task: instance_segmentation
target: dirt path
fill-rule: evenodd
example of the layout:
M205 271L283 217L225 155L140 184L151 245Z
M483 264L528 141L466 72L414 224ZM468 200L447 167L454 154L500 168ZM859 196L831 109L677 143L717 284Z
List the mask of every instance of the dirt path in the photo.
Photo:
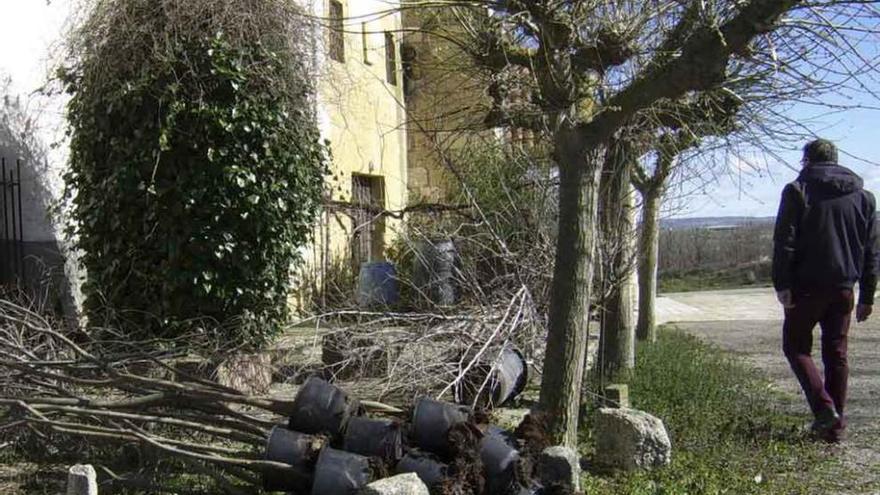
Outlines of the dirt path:
M799 387L781 351L781 313L771 289L746 289L742 290L673 294L669 294L658 300L658 315L663 322L674 321L678 327L737 355L766 372L778 389L784 392L787 398L784 406L804 416L806 422L810 419ZM840 493L863 494L880 494L880 314L868 321L851 327L849 346L850 376L847 406L849 421L848 439L840 448L841 458L854 478L840 480ZM819 366L818 327L814 333L815 356Z

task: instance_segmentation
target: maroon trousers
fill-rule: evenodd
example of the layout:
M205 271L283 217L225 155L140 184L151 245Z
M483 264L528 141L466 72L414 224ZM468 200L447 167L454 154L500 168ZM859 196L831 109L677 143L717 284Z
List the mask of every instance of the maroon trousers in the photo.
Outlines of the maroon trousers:
M826 409L833 409L841 416L841 422L834 430L839 433L845 427L844 416L848 375L847 348L847 338L854 302L854 298L852 289L832 289L801 291L794 291L794 307L785 310L785 319L783 327L783 350L804 392L814 414ZM811 356L812 346L812 333L817 322L821 328L821 350L824 367L824 382Z

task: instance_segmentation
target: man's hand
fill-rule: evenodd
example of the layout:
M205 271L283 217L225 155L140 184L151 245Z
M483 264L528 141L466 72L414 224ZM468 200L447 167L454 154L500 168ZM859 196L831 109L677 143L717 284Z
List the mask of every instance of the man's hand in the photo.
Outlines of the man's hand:
M789 289L784 289L786 290L777 291L776 295L779 302L785 309L789 309L794 307L792 291Z
M856 308L856 318L857 322L863 322L867 320L871 315L873 311L873 307L871 305L863 304L858 304Z

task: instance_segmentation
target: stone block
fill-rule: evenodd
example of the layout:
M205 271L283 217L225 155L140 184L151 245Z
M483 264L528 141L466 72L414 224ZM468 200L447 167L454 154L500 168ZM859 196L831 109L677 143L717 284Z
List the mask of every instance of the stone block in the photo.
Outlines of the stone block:
M609 468L625 470L650 469L666 465L670 462L671 452L671 444L665 426L661 420L645 412L633 409L621 409L603 408L598 411L595 425L596 446L595 463Z
M429 174L427 169L423 167L411 167L408 172L408 176L409 184L412 186L424 187L429 185Z
M531 413L531 409L498 408L492 411L492 423L511 431L516 429L527 415Z
M613 408L630 408L628 386L625 384L613 384L606 387L604 391L604 407Z
M66 495L98 495L97 479L95 469L90 465L78 465L73 466L69 469Z
M561 487L574 492L579 492L580 464L577 452L569 448L561 446L553 446L545 449L541 454L538 460L538 467L537 469L539 480L545 487Z
M383 479L377 481L369 484L359 492L359 495L429 495L429 491L427 487L415 473L406 473Z
M250 395L264 395L268 392L272 382L273 369L270 355L265 353L257 354L241 354L230 356L220 363L215 370L216 380L220 384Z

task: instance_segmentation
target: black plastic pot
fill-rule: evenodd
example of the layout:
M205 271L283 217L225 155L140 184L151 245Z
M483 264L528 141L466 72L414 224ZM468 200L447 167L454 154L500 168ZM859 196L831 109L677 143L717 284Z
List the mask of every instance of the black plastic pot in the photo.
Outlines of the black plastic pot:
M507 431L492 425L485 433L480 445L480 456L484 467L489 493L496 494L508 494L519 493L520 489L516 480L516 468L520 458L519 452L515 447L515 442Z
M266 460L280 462L290 465L294 470L276 471L267 471L263 473L263 485L265 491L285 491L301 493L308 493L312 483L312 470L317 452L316 447L320 442L314 437L290 430L280 426L276 426L271 430L267 444L266 453Z
M524 487L520 488L516 495L544 495L546 491L543 487L537 484L534 484L528 488Z
M421 397L417 402L413 412L412 425L412 440L416 446L439 455L449 455L449 446L447 438L450 429L457 424L467 422L469 415L468 409L462 406Z
M353 495L359 492L364 486L370 482L371 472L368 458L357 454L325 447L320 454L315 469L314 480L311 492L312 495Z
M350 418L360 414L360 408L359 401L350 397L341 389L317 377L311 377L303 385L295 398L289 418L289 429L309 434L327 434L336 439L341 438Z
M394 264L382 261L361 264L358 280L357 293L357 302L362 307L387 306L397 303L399 299L399 291L398 280Z
M441 462L435 457L430 454L416 450L411 450L403 457L397 465L395 470L396 474L410 473L414 473L430 488L437 486L447 478L449 473L449 469L447 465Z
M500 361L495 368L496 371L497 387L493 388L493 403L499 407L514 398L522 392L527 384L528 380L528 370L527 363L523 354L517 349L513 347L508 347L502 353Z
M362 417L352 417L347 425L344 442L344 450L370 457L378 457L391 464L395 463L403 456L403 446L401 424L388 420L379 420Z
M513 347L506 347L502 351L497 362L493 364L486 364L474 366L464 378L457 383L455 391L456 400L467 405L475 404L485 407L499 407L510 401L522 392L528 382L528 368L524 357L520 351Z
M496 425L490 425L485 429L484 435L490 435L499 437L509 445L514 448L518 448L518 440L515 433L511 431Z

